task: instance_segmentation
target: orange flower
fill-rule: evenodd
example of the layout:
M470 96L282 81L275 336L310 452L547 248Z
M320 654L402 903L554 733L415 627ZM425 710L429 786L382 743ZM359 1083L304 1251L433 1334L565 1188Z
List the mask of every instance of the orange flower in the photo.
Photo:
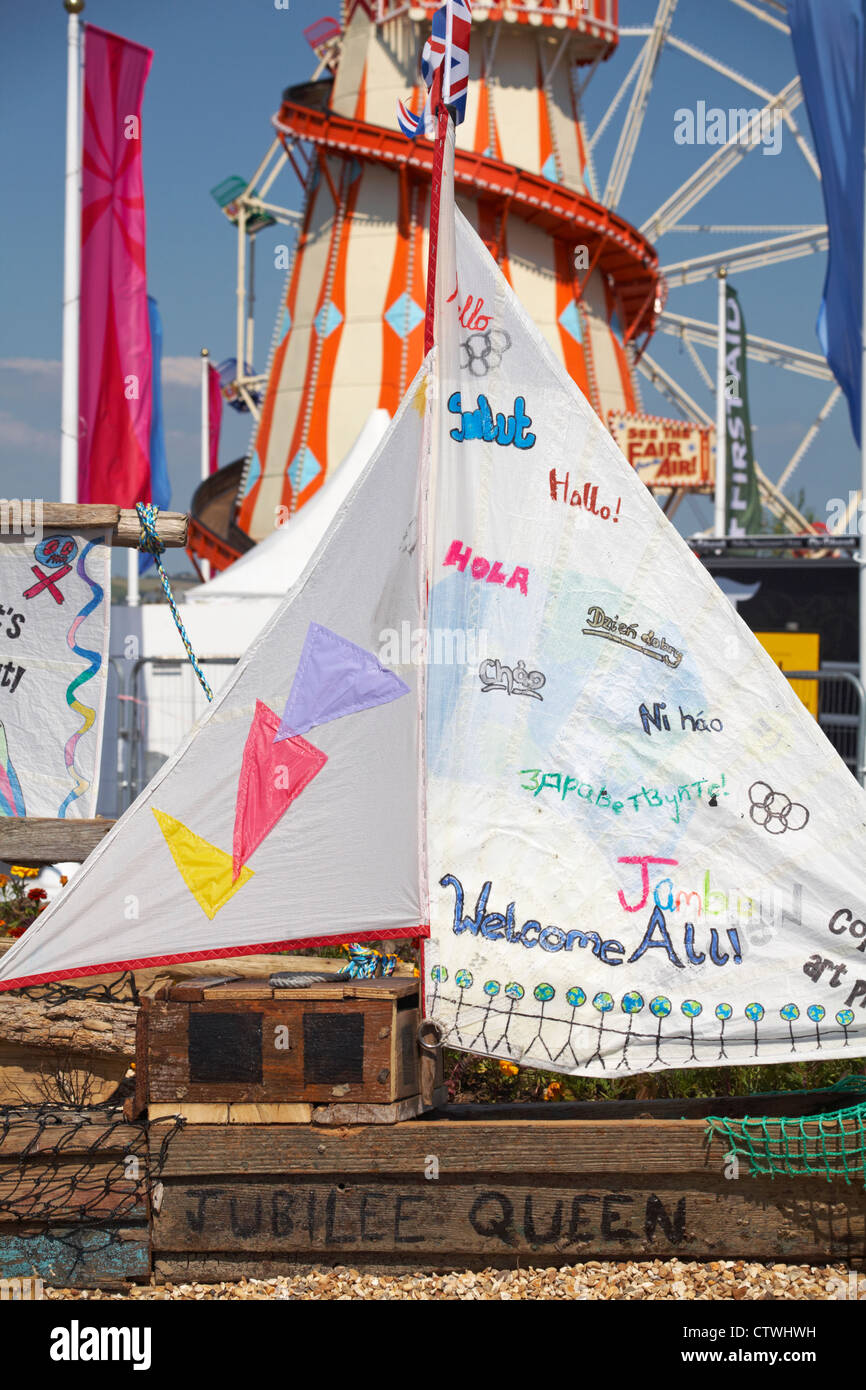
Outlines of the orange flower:
M556 1081L554 1081L547 1086L543 1094L546 1101L560 1100L562 1094L562 1084Z
M516 1076L519 1071L519 1067L510 1061L500 1060L499 1065L501 1071L510 1076Z
M61 875L59 879L60 886L66 886L68 882L68 877L65 875Z
M0 874L0 887L5 886L9 881L8 875L4 874Z
M28 878L33 878L38 876L40 871L39 867L34 867L22 865L11 865L11 873L16 876Z

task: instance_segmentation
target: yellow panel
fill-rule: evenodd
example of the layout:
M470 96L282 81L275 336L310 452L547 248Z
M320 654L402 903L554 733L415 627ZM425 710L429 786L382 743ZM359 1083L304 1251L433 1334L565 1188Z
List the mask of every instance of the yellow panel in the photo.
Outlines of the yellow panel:
M755 636L779 667L783 670L818 670L820 661L820 637L818 633L785 632L755 632ZM794 692L813 716L818 719L818 680L799 680L790 682Z
M187 886L206 915L212 920L220 909L253 875L253 871L243 866L237 879L233 879L233 856L203 839L174 817L151 806L177 867Z

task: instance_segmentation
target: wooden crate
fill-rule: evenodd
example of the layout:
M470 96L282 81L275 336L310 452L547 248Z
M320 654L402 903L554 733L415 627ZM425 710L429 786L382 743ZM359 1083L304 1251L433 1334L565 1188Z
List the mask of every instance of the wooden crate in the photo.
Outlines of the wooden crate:
M294 1122L312 1117L300 1111L289 1115L284 1107L351 1105L394 1106L419 1095L418 982L415 977L351 981L335 975L332 981L292 988L274 988L264 979L215 984L206 978L161 986L144 999L138 1021L136 1109L182 1104L191 1120L190 1106L213 1105L230 1108L222 1120L256 1119L253 1107L277 1107L270 1119Z
M495 1107L455 1106L392 1128L318 1129L314 1126L222 1126L189 1124L174 1140L163 1170L163 1196L152 1228L157 1279L213 1279L264 1276L321 1263L443 1270L476 1265L565 1264L589 1260L724 1259L817 1263L866 1260L866 1193L862 1185L811 1178L753 1179L743 1163L737 1180L724 1176L729 1166L722 1141L707 1142L704 1114L720 1112L722 1101L695 1103ZM753 1096L748 1107L752 1114L770 1110ZM694 1117L664 1118L685 1111Z

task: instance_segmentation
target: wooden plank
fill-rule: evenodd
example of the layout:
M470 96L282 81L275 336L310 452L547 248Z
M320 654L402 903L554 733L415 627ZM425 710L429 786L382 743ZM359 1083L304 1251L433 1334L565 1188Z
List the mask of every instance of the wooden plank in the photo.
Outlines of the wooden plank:
M0 821L0 860L31 865L65 862L81 862L95 849L116 822L110 819L68 819L25 817L3 817Z
M220 984L228 983L227 976L213 975L188 980L172 984L166 996L173 1002L201 1002L204 997L205 990Z
M153 1239L156 1258L184 1252L257 1252L263 1255L329 1255L338 1259L359 1252L431 1258L482 1257L492 1265L517 1256L561 1262L588 1259L751 1258L811 1262L865 1257L866 1251L866 1195L862 1190L793 1181L684 1182L654 1177L587 1181L583 1176L547 1184L478 1179L467 1184L430 1181L418 1180L315 1183L307 1181L166 1182L160 1211L154 1218Z
M148 1105L148 1120L181 1115L188 1123L197 1125L238 1124L310 1124L314 1108L309 1104L281 1103L277 1104L207 1103L162 1102Z
M151 1257L149 1230L146 1224L113 1226L107 1224L100 1226L26 1226L0 1235L0 1279L39 1278L48 1286L80 1288L121 1288L129 1281L146 1280L150 1277Z
M233 1103L228 1106L228 1123L246 1125L263 1123L278 1124L311 1124L313 1112L313 1105L306 1103L248 1104Z
M62 527L112 529L112 545L126 547L138 547L141 527L136 510L116 507L108 504L73 504L50 502L42 502L36 520L43 528L50 529ZM166 548L185 547L187 540L188 516L184 513L161 511L157 517L156 531ZM0 503L0 517L3 523L4 534L19 534L21 530L21 517L28 518L28 536L32 529L32 503L3 499Z
M266 979L260 980L249 979L217 984L203 989L203 999L208 1000L213 999L224 1002L266 999L272 999L274 994L273 988L269 985ZM174 1000L178 997L173 987L170 993L170 998Z
M230 1129L207 1134L191 1125L174 1139L167 1158L166 1175L230 1175L241 1170L254 1174L270 1174L288 1171L322 1174L386 1173L392 1176L422 1171L428 1154L437 1154L442 1172L472 1176L480 1173L537 1175L650 1171L668 1173L723 1171L725 1146L719 1139L707 1144L704 1121L623 1121L614 1125L585 1121L558 1122L530 1121L490 1124L422 1119L379 1129L354 1129L341 1134L326 1129L296 1130L283 1134L276 1128L249 1129L242 1134Z
M59 1151L66 1157L86 1156L96 1151L101 1159L137 1152L144 1161L146 1150L146 1140L142 1127L122 1122L111 1123L104 1120L100 1111L80 1123L80 1118L74 1111L64 1124L60 1110L51 1113L60 1116L60 1122L41 1123L26 1110L14 1114L13 1120L5 1134L0 1125L0 1162L6 1162L21 1155L46 1157ZM116 1119L120 1121L120 1112L115 1112Z
M333 1105L315 1107L312 1114L312 1123L319 1125L389 1125L415 1118L431 1107L425 1105L420 1095L403 1098L388 1105L338 1103ZM433 1095L433 1105L443 1104L447 1096L447 1090L442 1088Z
M122 1155L109 1162L98 1160L25 1160L19 1163L0 1162L0 1226L25 1220L61 1222L83 1220L100 1222L120 1218L125 1222L147 1219L147 1206L141 1187L139 1166L137 1177L126 1177L126 1167Z

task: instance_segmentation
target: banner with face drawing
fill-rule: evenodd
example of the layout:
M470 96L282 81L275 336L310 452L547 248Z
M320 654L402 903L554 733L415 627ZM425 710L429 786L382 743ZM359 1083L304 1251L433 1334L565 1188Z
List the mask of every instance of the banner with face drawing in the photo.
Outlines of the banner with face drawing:
M453 638L427 668L427 841L431 926L424 967L427 1012L440 1022L447 1045L581 1075L866 1053L866 796L782 675L661 511L596 414L561 368L468 223L457 213L455 262L439 303L437 412L428 554L431 632ZM469 302L485 318L484 350L464 321ZM448 264L447 237L440 228L440 256Z
M95 815L106 685L110 600L110 533L105 531L34 528L34 535L0 535L0 816L87 818Z

